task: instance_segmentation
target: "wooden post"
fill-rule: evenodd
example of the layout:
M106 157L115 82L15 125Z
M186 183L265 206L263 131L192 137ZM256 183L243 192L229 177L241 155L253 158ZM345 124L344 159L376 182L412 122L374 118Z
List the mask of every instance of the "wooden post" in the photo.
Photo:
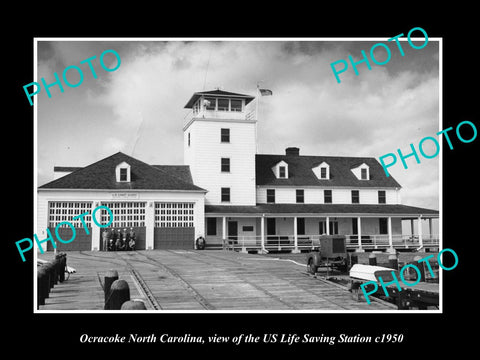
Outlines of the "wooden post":
M109 296L105 305L105 310L120 310L123 303L130 300L130 296L129 285L125 280L120 279L114 281L111 285L110 289Z
M265 251L265 217L266 216L262 215L261 220L261 251Z
M392 227L391 222L391 217L388 217L387 220L387 228L389 244L389 252L393 254L395 253L395 251L393 245Z
M297 218L295 215L294 220L294 251L293 249L292 253L297 253L301 252L298 250L298 227Z

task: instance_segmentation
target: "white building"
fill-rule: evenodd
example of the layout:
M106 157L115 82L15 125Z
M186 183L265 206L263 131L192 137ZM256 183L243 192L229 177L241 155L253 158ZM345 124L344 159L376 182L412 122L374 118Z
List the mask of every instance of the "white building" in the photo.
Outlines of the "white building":
M46 228L54 229L58 223L100 205L108 205L114 212L114 228L134 227L140 240L137 249L178 248L194 248L196 238L204 235L208 247L223 246L227 243L242 250L266 250L285 249L296 251L313 246L321 234L345 234L348 246L357 250L407 248L438 246L438 237L432 233L432 220L439 217L438 211L401 204L400 186L392 176L387 178L381 166L375 158L358 157L302 156L298 148L287 148L284 155L257 154L255 97L218 90L194 93L185 106L191 113L184 126L184 166L153 166L119 153L83 168L56 167L57 179L38 188L38 218L39 238ZM64 248L90 250L101 249L100 230L94 225L90 235L82 236L70 244L61 244ZM402 233L402 221L410 221L411 231L407 234ZM429 229L424 229L427 220Z

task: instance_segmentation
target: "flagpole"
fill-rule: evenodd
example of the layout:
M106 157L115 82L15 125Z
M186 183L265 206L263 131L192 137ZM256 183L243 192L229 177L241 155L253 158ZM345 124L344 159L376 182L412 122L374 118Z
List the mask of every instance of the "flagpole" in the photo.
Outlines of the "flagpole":
M256 154L258 154L258 142L257 133L258 115L259 111L258 111L260 99L259 84L257 81L256 96L257 105L256 103L255 125L255 138L256 150Z

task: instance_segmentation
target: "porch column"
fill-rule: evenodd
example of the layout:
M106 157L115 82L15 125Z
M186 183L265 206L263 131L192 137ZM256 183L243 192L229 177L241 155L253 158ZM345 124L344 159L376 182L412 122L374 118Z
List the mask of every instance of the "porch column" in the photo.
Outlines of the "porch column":
M431 242L433 238L432 235L432 218L427 219L429 220L429 238Z
M395 251L393 246L393 242L392 231L391 217L388 217L387 220L387 230L388 234L389 246L388 252L393 254Z
M423 243L422 226L422 218L421 214L418 218L418 229L419 247L423 247Z
M146 229L145 240L145 249L150 250L154 249L154 238L155 216L155 205L153 201L149 201L146 205L145 224ZM195 241L192 247L196 247Z
M329 221L329 217L327 215L326 220L326 235L330 235Z
M262 252L266 252L265 245L265 217L266 216L262 215L261 220L261 250Z
M294 248L292 252L293 253L299 253L300 251L298 249L298 242L297 225L297 218L295 215L294 220Z
M95 225L94 227L93 223L94 225L93 219L93 215L92 217L92 228L91 226L92 239L91 250L94 251L100 250L100 235L101 231L99 227ZM93 214L93 210L97 207L101 205L102 205L100 201L93 201L92 203L92 207L90 213ZM101 224L101 214L103 210L99 211L95 212L96 221Z
M361 233L361 218L359 217L357 217L357 224L358 244L358 248L355 250L358 252L364 252L363 248L362 250Z
M223 246L222 246L225 250L226 244L226 218L224 215L222 218L222 242Z
M414 219L410 219L411 234L412 240L414 236Z

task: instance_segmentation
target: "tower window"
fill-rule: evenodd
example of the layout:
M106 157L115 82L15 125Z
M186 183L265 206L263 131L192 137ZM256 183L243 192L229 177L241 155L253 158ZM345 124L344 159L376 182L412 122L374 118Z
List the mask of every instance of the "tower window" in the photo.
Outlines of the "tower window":
M229 99L220 99L219 97L218 102L218 110L221 111L229 111Z
M221 158L221 171L224 172L230 172L230 158Z
M221 188L221 201L224 202L230 202L230 188Z
M241 112L242 110L242 100L239 100L231 99L230 106L230 110L236 112Z
M229 143L230 141L230 129L222 128L221 131L221 142L224 143Z
M216 110L216 98L205 98L204 103L206 111L207 110Z

